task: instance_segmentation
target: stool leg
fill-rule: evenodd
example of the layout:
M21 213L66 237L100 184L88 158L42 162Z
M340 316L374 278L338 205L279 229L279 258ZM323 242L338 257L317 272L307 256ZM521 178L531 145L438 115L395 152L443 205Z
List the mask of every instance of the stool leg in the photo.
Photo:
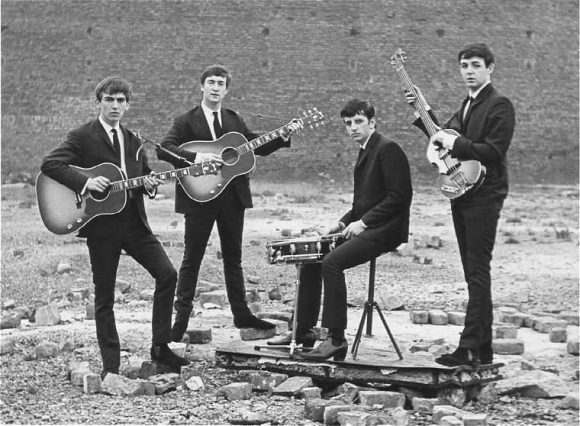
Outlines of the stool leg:
M372 316L372 307L366 301L364 306L363 311L357 332L351 351L353 355L353 359L356 359L357 354L360 343L362 336L362 331L364 326L365 320L369 314L369 311Z
M400 360L404 359L403 358L403 357L388 326L385 318L379 306L376 302L373 302L373 305L376 309L382 321L385 328L394 347L397 353Z
M367 302L372 305L374 302L375 273L376 269L376 258L370 259L369 274L368 297ZM370 311L368 317L366 332L366 336L372 336L372 328L373 324L372 319L372 306L370 306Z

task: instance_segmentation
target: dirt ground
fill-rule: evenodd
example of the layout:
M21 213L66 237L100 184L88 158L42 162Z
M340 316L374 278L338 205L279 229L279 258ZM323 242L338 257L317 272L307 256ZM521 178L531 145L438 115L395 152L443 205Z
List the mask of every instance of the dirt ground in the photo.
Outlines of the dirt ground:
M2 330L1 338L16 339L18 349L14 355L0 357L2 373L0 416L2 423L181 423L204 424L227 423L228 415L240 409L239 404L225 402L219 395L219 387L234 379L235 373L213 369L212 356L216 346L239 339L239 332L233 327L229 309L203 309L197 304L189 326L212 328L214 342L192 348L190 353L207 385L204 395L179 394L158 397L154 400L133 399L131 403L116 398L113 413L107 410L111 396L85 396L62 377L68 354L46 361L29 359L33 345L43 339L73 341L84 357L89 355L93 369L99 372L100 362L95 343L93 322L84 320L84 307L75 306L62 308L64 325L39 328L24 321L18 330ZM526 313L554 313L579 309L578 188L574 186L513 187L502 213L492 265L494 305L516 307ZM381 303L403 305L405 310L387 312L387 320L400 347L405 351L414 341L443 337L452 348L457 342L460 330L457 326L415 326L410 323L408 310L416 308L462 310L467 298L447 200L431 187L416 187L412 208L410 242L394 253L384 255L377 260L376 297ZM269 242L322 230L337 220L350 206L351 192L330 183L306 185L253 182L254 208L247 211L244 235L244 268L248 289L260 295L262 312L289 309L294 292L295 268L291 265L271 265L267 260L266 247ZM72 288L87 287L92 289L90 268L86 246L73 236L54 236L44 229L39 217L31 188L4 187L2 197L2 302L11 299L18 305L32 306L63 299ZM131 259L123 257L117 275L133 286L124 301L116 306L116 316L123 343L130 353L146 358L150 333L150 304L138 300L139 291L154 287L151 278ZM493 424L577 424L579 412L555 409L556 400L520 400L508 399L491 407L471 407L489 413ZM578 358L566 354L566 344L549 343L547 335L521 328L519 337L525 341L526 351L523 357L499 357L509 370L524 359L555 368L573 391L578 392ZM183 218L173 212L172 190L169 184L162 191L164 197L148 202L147 209L151 224L176 267L181 263ZM347 337L352 343L367 291L368 266L362 265L347 272L350 305ZM303 402L270 400L257 396L243 408L272 413L286 412L282 424L308 424L303 419ZM214 229L199 278L224 288L219 239ZM367 347L387 341L379 323L375 321L376 337L362 342L359 357L363 357ZM63 262L71 264L71 273L56 274L56 266ZM276 288L282 292L282 301L269 299L267 293ZM429 247L425 241L441 240L440 248ZM521 415L530 411L535 414L527 420ZM426 419L417 419L414 424L429 424ZM578 333L578 327L569 327L568 333Z

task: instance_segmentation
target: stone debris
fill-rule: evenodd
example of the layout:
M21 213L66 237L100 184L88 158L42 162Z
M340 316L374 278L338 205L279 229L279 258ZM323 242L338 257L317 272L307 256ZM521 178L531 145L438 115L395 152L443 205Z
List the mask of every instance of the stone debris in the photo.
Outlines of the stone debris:
M492 346L494 354L507 355L520 355L524 353L525 345L524 340L514 339L494 339L492 342Z
M567 385L558 375L540 370L532 370L530 371L523 371L511 377L508 377L496 383L496 387L498 394L503 395L518 394L523 397L536 398L550 398L565 397L569 391Z
M50 358L56 356L59 352L59 345L56 343L48 341L43 341L34 347L34 351L36 358Z
M39 307L36 311L35 316L35 321L36 325L41 326L50 326L58 324L61 322L61 316L59 310L57 306L53 304L48 305Z
M246 341L265 339L268 339L276 335L276 328L268 329L244 328L240 329L240 330L240 336L241 340Z
M222 387L226 397L229 401L244 400L250 399L252 396L252 384L245 382L241 382L237 383L232 383Z
M215 290L217 291L206 292L200 294L200 303L203 308L214 307L218 307L222 309L226 307L227 303L227 295L225 291L221 290Z
M275 395L292 396L296 397L300 395L303 389L308 387L312 387L313 385L312 379L310 377L302 376L295 376L289 378L285 381L273 389L273 394Z
M100 375L93 373L89 373L83 376L83 390L85 394L94 394L102 392L102 383Z
M549 341L553 343L566 343L567 341L567 332L566 328L554 328L549 331Z
M155 395L156 391L155 383L140 379L130 379L120 375L108 373L102 383L102 391L108 394L120 396L147 395Z
M211 328L196 328L192 329L189 329L185 332L188 337L188 343L193 344L204 344L208 343L212 341L212 332Z

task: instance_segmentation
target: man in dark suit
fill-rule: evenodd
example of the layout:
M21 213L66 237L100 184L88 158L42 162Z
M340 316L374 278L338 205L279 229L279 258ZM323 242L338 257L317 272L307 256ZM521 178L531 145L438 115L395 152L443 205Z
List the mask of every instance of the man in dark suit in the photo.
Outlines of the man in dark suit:
M185 333L193 307L193 303L200 267L213 226L217 223L223 258L225 281L229 301L234 318L234 325L239 328L249 328L268 329L276 326L254 316L248 307L242 267L242 239L245 209L253 207L248 174L243 174L234 178L222 193L215 198L205 203L196 202L188 196L180 185L176 183L175 212L185 214L185 252L179 272L175 304L176 316L172 330L172 339L179 342ZM197 153L186 150L180 147L184 143L192 141L212 141L229 132L239 132L248 140L252 140L260 136L251 132L236 111L222 107L222 103L228 91L231 80L231 73L222 65L211 65L204 70L200 77L200 86L202 94L201 104L175 118L173 125L161 143L162 149L158 150L158 158L169 162L176 167L184 167L190 162L213 161L222 163L221 155L214 153ZM282 147L290 147L290 139L277 138L256 149L255 154L263 156L271 153ZM302 123L292 123L289 130L294 131L302 127Z
M347 324L347 291L344 270L367 262L383 253L393 250L408 238L410 208L412 197L412 185L409 165L406 155L397 143L376 132L376 120L374 107L368 102L355 99L347 103L340 114L348 134L360 147L358 159L354 168L354 190L352 208L342 216L338 223L330 227L325 234L341 233L344 241L324 257L321 263L307 263L302 266L297 317L296 342L306 347L314 344L315 339L312 329L318 321L322 285L324 281L324 302L321 325L329 330L328 339L311 351L301 354L305 358L321 360L332 357L336 360L343 360L347 353L348 345L344 334ZM269 344L288 344L292 339L288 337L269 342Z
M511 142L515 126L515 110L510 100L491 85L491 76L495 66L493 53L485 43L469 44L459 52L458 59L461 74L469 93L459 109L442 128L458 131L459 136L440 130L432 136L430 142L449 150L452 157L462 160L477 160L485 167L485 177L478 188L472 189L460 197L451 200L451 210L465 278L468 288L468 300L465 323L457 349L436 359L438 363L449 366L487 364L493 363L492 336L492 325L493 321L490 266L500 212L508 192L507 152ZM407 101L413 105L415 97L407 92ZM426 131L421 120L417 120L414 124Z
M122 211L113 215L98 216L81 228L78 235L87 239L95 289L95 315L97 336L103 363L103 378L108 372L119 374L120 358L120 346L113 309L116 277L121 251L124 250L146 269L155 279L152 325L152 338L151 357L155 361L176 366L187 365L188 361L172 352L169 347L171 326L172 305L177 277L177 273L159 242L150 229L145 212L143 198L143 188L127 191L127 202ZM104 193L112 182L105 176L90 178L71 166L90 168L105 163L112 163L121 168L128 178L149 175L151 171L144 151L137 136L119 123L128 108L132 92L128 83L117 77L108 77L99 83L95 90L96 104L100 112L98 118L70 132L64 142L44 158L41 169L44 174L80 194L88 192ZM155 196L159 182L152 176L146 176L144 188L151 198Z

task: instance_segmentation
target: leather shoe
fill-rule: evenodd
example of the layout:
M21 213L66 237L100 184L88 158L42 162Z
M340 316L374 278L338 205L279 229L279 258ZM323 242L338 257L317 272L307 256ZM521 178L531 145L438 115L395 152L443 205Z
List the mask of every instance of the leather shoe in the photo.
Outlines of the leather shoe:
M316 336L313 331L309 331L303 334L296 335L296 344L302 344L303 347L307 347L312 348L316 340ZM271 346L280 345L284 345L286 346L291 344L292 339L292 335L291 333L284 337L267 341L267 345L273 345Z
M301 353L301 357L305 359L316 360L327 360L332 357L336 361L343 361L346 357L348 349L348 342L344 339L337 347L333 342L331 336L311 351Z
M242 317L238 318L234 317L234 325L238 328L250 328L266 330L273 329L277 326L269 322L262 320L252 315Z
M492 342L490 341L480 346L479 353L480 351L480 356L481 364L492 364L493 362L493 353Z
M102 370L100 374L100 375L102 382L108 374L117 374L118 376L119 372L118 371L114 371Z
M184 366L189 364L188 360L175 354L168 346L165 342L164 344L154 344L151 348L150 354L152 361L168 365L175 367L179 367Z
M453 352L449 354L445 354L435 359L436 362L442 365L453 367L458 366L462 366L466 365L475 367L481 364L478 352L471 349L459 347Z

